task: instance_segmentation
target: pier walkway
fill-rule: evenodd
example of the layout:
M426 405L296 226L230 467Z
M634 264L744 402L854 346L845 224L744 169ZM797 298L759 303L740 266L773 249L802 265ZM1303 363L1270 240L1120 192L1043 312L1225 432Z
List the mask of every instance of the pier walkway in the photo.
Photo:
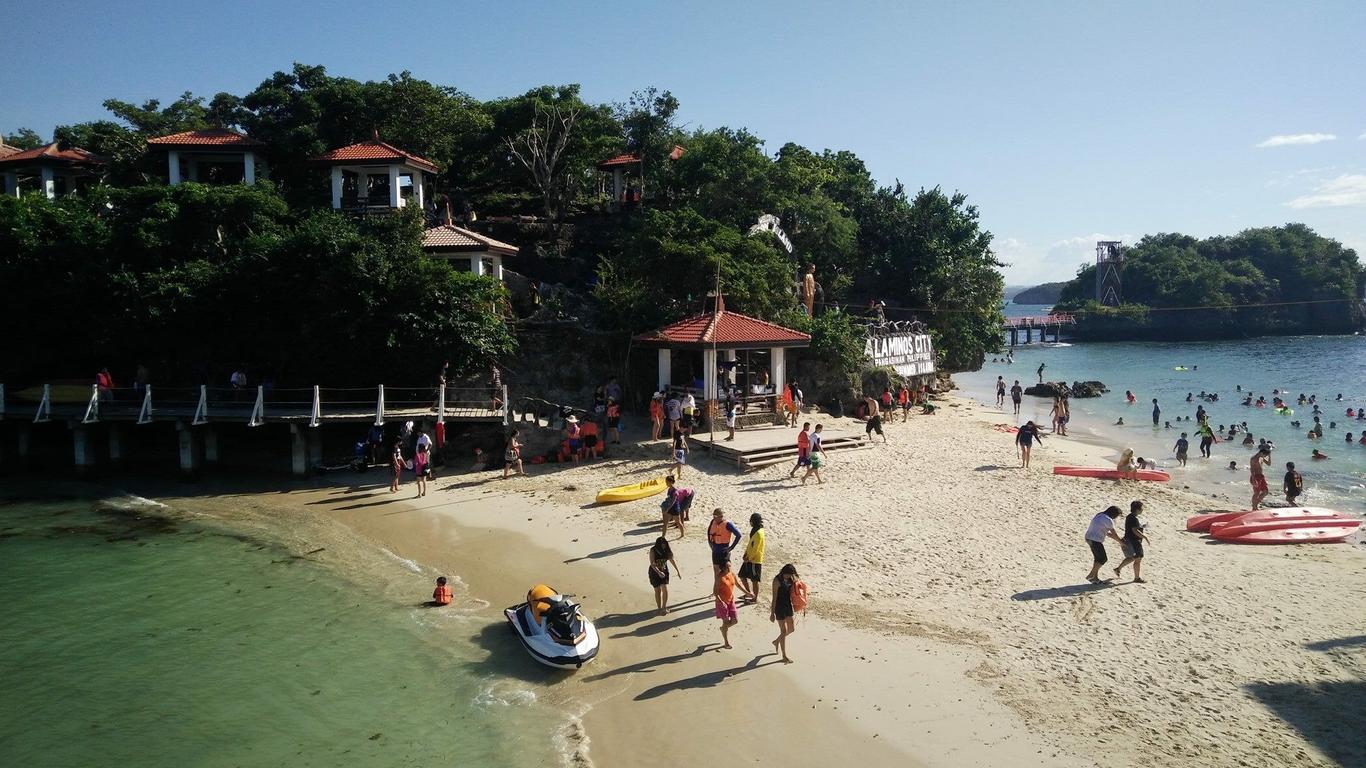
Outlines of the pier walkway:
M1054 343L1059 342L1062 325L1076 325L1076 316L1065 313L1051 313L1046 315L1011 317L1005 318L1004 329L1009 335L1009 344L1013 347L1021 343L1019 333L1024 332L1023 343L1027 344L1031 343L1034 330L1039 330L1039 342L1046 342L1050 327L1052 330Z

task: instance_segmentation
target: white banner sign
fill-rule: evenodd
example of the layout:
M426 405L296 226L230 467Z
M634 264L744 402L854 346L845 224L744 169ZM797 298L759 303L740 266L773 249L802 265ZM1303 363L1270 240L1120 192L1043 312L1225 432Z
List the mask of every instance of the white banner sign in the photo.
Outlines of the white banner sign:
M875 366L891 367L903 376L929 375L935 373L935 356L930 336L925 334L898 333L871 337L866 340L865 353Z

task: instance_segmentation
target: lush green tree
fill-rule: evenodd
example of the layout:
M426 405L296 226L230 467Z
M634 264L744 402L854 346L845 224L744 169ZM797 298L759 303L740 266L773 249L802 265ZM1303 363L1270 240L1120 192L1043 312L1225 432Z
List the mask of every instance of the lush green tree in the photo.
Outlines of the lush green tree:
M29 128L21 128L12 133L4 135L3 140L4 144L24 150L36 148L42 146L46 143L36 132Z

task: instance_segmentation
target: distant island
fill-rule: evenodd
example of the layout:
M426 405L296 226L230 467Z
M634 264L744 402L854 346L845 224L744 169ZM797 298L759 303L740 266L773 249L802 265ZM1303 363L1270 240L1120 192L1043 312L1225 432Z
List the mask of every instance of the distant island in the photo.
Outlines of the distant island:
M1276 227L1249 229L1232 236L1218 236L1202 239L1177 233L1148 235L1123 251L1121 304L1107 307L1096 300L1096 265L1080 268L1077 277L1064 285L1054 309L1075 314L1077 320L1072 336L1085 340L1110 341L1137 339L1187 340L1233 338L1267 335L1354 333L1366 327L1366 308L1362 301L1366 286L1366 272L1354 251L1300 223Z
M1014 304L1036 305L1051 305L1057 302L1067 281L1046 283L1022 290L1011 299Z

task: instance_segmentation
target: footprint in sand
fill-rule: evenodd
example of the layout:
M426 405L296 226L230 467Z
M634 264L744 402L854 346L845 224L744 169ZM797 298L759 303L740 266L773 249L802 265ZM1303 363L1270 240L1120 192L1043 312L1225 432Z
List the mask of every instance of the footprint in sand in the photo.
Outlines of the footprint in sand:
M1081 595L1073 602L1073 614L1074 620L1078 623L1087 623L1094 610L1094 604L1090 595Z

